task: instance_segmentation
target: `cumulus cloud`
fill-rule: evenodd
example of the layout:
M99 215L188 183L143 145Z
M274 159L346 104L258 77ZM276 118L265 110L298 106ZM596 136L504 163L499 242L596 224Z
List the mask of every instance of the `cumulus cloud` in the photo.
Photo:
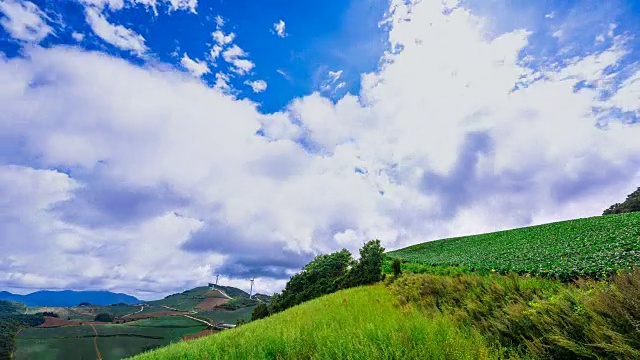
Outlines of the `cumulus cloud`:
M39 42L54 31L46 22L47 16L40 10L38 6L28 1L4 0L0 2L0 12L3 16L0 20L0 24L13 38L24 41L33 42Z
M140 55L147 51L145 40L142 36L127 28L121 25L116 25L109 23L105 16L92 6L85 9L87 21L94 33L106 42L122 50L127 50Z
M0 215L0 284L7 288L69 287L114 289L138 294L167 293L206 283L216 273L224 273L225 283L246 287L246 277L260 275L259 292L279 290L285 278L316 254L346 248L355 252L365 240L378 237L388 249L421 241L599 214L605 206L621 199L640 182L640 128L637 122L622 122L616 113L637 111L638 74L621 79L627 42L619 41L608 48L568 59L555 67L532 68L522 59L533 35L524 29L487 37L487 21L452 2L445 8L437 2L408 3L398 0L391 3L389 40L394 51L383 55L380 70L362 76L361 92L333 100L316 93L292 101L284 111L262 115L254 102L228 95L230 75L219 71L213 90L176 72L139 67L110 56L68 48L28 49L26 58L0 59L0 105L5 115L0 122L0 158L9 163L37 158L32 165L0 167L0 199L8 199ZM244 59L247 54L222 36L224 61ZM337 70L328 76L339 86L341 77ZM73 169L70 176L61 171L40 169Z
M255 66L255 64L246 58L248 55L245 51L238 46L234 44L229 48L222 53L223 58L225 61L233 66L231 70L236 73L240 75L246 74L252 70Z
M254 93L259 93L264 91L267 89L267 85L266 81L262 80L257 80L253 81L245 81L245 85L247 85L251 87Z
M182 66L186 69L195 77L200 77L203 75L211 72L208 67L206 62L197 59L195 60L191 59L185 52L181 60Z
M278 22L274 23L273 27L273 31L274 31L276 35L282 38L286 37L288 35L285 31L286 24L285 23L283 20L279 20Z
M217 30L211 34L213 38L219 46L224 46L231 43L234 39L236 34L232 33L226 34L222 31L221 30Z

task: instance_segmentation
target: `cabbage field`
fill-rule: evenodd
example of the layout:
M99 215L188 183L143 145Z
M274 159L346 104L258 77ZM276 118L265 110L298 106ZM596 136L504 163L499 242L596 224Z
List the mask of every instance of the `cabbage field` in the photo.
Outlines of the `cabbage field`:
M528 274L566 280L583 276L598 278L622 268L640 266L640 212L602 216L559 222L491 233L432 241L386 253L390 257L396 257L406 262L438 266L459 266L470 270L493 271L502 273L513 272L520 274Z

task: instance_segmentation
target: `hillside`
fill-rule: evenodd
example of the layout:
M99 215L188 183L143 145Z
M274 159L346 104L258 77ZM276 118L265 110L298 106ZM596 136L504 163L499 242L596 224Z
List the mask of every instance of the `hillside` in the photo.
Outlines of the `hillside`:
M417 310L400 308L394 305L396 301L392 293L381 285L376 285L345 290L310 301L270 317L244 325L239 328L190 342L177 344L135 357L136 360L164 359L302 359L306 358L327 359L339 359L349 354L351 359L375 359L386 353L386 358L403 358L440 359L446 358L467 359L478 359L486 356L489 352L481 337L473 331L460 330L452 323L443 318L427 319L420 316Z
M309 301L264 319L255 321L237 328L190 342L176 344L137 356L133 360L190 359L474 359L640 359L640 335L636 327L640 317L637 301L640 296L640 270L624 271L608 280L590 280L572 284L546 279L499 275L459 274L452 276L425 274L405 274L386 283L344 290Z
M107 291L77 291L66 290L62 291L39 291L24 295L13 294L5 291L0 292L0 300L19 302L29 306L56 307L72 307L84 302L90 303L96 305L106 305L119 303L132 304L140 303L141 301L130 295L119 293L115 293Z
M432 241L389 252L387 256L400 258L403 262L433 266L457 266L472 270L511 272L557 278L565 280L583 276L598 277L621 268L628 268L635 265L640 265L640 213L637 212L572 220L491 233Z

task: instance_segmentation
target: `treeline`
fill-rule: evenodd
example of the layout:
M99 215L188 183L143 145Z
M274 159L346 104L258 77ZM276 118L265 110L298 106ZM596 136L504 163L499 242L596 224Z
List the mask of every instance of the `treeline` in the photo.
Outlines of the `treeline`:
M45 322L42 314L26 315L21 313L26 309L25 304L4 301L0 301L0 359L11 359L12 355L15 350L15 338L16 334L21 327L37 326Z
M627 199L622 203L618 203L611 205L608 209L604 210L603 215L618 214L622 213L635 212L640 212L640 186L637 190L627 196Z
M303 267L301 272L291 277L282 292L274 294L268 303L262 303L257 306L252 315L252 320L256 320L287 309L306 301L347 288L376 283L383 279L382 267L385 256L379 240L371 240L360 249L360 257L358 261L354 260L351 253L345 249L334 253L320 255Z

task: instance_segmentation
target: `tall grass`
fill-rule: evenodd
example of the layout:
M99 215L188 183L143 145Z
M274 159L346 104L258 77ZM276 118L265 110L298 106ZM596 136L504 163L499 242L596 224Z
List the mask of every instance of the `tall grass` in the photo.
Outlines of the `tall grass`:
M376 285L345 290L313 300L267 318L204 338L174 345L135 357L140 360L149 359L446 359L481 359L498 358L500 354L489 347L478 332L457 324L452 318L438 314L428 317L423 316L412 304L399 305L396 297L381 285Z
M408 275L398 279L389 286L398 297L400 304L415 304L428 316L443 316L461 325L470 326L481 333L489 343L496 344L511 354L525 354L536 358L573 359L640 359L640 269L621 271L609 281L583 280L570 284L536 278L525 278L514 275L504 276L482 276L474 274L461 274L457 276L441 276L429 274Z

